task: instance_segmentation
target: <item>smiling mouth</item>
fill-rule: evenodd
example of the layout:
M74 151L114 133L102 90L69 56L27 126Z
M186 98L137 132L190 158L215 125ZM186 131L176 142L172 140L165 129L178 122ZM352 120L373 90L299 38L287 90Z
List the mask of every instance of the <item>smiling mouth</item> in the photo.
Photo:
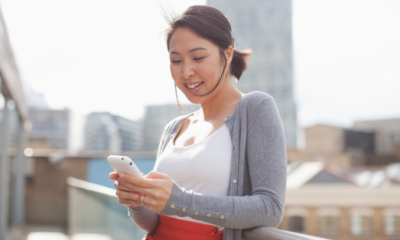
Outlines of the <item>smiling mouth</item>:
M202 84L204 83L202 82L201 82L191 85L184 84L190 89L193 89Z

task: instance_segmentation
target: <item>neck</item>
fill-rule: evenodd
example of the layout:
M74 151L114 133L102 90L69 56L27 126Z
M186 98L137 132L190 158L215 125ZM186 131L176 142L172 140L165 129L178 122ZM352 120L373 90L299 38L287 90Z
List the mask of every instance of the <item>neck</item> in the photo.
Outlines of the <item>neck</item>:
M234 103L238 102L242 97L242 93L234 86L229 76L227 76L224 80L222 84L215 89L215 93L212 93L211 98L201 104L202 108L202 112L200 114L204 115L204 120L211 119L215 116L219 115L219 113L224 112L223 109L229 106Z

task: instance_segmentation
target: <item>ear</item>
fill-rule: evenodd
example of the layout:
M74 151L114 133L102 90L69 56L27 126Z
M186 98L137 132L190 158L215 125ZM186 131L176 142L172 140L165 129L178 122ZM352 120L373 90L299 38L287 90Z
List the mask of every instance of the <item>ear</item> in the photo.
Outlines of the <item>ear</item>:
M229 66L230 65L233 58L234 50L232 46L231 45L225 50L224 51L225 55L227 59L227 66Z

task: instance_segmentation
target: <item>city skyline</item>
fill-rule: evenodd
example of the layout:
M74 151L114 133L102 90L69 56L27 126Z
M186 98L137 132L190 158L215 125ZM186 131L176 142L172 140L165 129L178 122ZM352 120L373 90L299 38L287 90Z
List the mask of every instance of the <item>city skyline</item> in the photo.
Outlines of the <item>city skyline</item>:
M75 1L64 2L58 1L17 1L1 0L0 2L14 54L23 80L39 92L44 94L51 108L68 108L77 112L87 114L91 112L105 111L134 120L144 116L145 105L175 103L175 93L169 71L169 60L162 31L168 26L160 13L157 1L142 2L138 4L127 2L118 3L90 1L81 2ZM357 120L396 118L400 116L400 97L396 90L400 88L400 72L398 68L400 61L400 35L395 31L396 23L400 21L400 4L395 1L327 1L306 0L293 2L293 19L295 98L298 105L299 126L304 127L319 123L348 126ZM176 12L180 12L190 5L197 4L205 4L205 1L169 1ZM151 19L145 26L140 24L139 19ZM182 103L189 103L180 92L179 97ZM92 18L86 18L89 11ZM358 18L353 18L356 11ZM375 17L371 18L371 11Z

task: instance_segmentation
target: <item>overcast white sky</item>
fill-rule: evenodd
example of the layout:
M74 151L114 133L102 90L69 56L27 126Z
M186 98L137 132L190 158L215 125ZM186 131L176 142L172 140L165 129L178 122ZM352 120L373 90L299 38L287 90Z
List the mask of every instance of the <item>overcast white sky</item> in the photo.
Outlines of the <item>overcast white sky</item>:
M79 113L88 113L92 111L106 111L132 119L137 119L143 115L144 106L150 104L175 103L173 83L169 70L169 62L163 32L167 25L160 12L160 8L156 0L137 1L85 0L0 0L1 7L7 26L11 42L23 81L44 95L51 107L56 108L67 107ZM354 120L388 118L400 117L400 0L293 0L294 61L295 71L296 97L300 126L307 126L317 123L325 123L344 126L350 126ZM205 0L168 0L175 11L179 13L191 5L205 4Z

